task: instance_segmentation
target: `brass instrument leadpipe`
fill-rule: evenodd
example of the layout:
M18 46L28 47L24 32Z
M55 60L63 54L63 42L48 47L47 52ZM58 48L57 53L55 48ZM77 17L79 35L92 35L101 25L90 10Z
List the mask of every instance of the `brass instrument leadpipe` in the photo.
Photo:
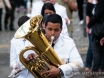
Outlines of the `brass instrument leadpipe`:
M45 52L47 52L52 45L53 41L55 38L54 36L51 36L51 41L50 46L48 46Z

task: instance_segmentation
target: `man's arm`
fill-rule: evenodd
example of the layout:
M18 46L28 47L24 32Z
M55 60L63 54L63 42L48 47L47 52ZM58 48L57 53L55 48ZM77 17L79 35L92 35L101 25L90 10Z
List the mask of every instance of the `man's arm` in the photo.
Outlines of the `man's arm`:
M78 51L74 43L72 43L70 47L73 49L70 50L69 57L69 63L61 65L59 68L61 68L64 74L64 76L69 76L69 77L73 75L73 71L74 73L80 71L84 66L83 62L79 53L78 52Z
M9 0L4 0L4 1L6 5L9 9L10 11L12 8L12 7Z
M68 3L69 8L73 11L77 11L78 10L77 5L75 1L76 0L63 0L63 3L64 1L67 5Z

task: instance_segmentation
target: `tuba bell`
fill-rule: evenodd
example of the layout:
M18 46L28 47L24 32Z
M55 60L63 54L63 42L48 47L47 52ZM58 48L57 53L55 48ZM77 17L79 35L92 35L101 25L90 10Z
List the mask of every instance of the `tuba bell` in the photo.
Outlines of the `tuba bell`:
M52 65L58 67L60 65L62 65L62 63L58 56L55 52L51 46L52 42L54 38L52 35L52 39L51 44L48 42L46 38L42 32L40 25L42 18L42 16L40 15L38 15L34 17L25 22L16 32L14 36L16 38L22 38L22 37L26 39L31 42L34 46L29 46L24 49L20 52L19 58L21 62L29 71L35 78L46 78L45 74L43 77L41 74L42 71L49 70ZM37 57L29 61L26 60L23 56L23 54L28 50L33 50L37 55ZM60 78L60 76L56 77L59 78Z

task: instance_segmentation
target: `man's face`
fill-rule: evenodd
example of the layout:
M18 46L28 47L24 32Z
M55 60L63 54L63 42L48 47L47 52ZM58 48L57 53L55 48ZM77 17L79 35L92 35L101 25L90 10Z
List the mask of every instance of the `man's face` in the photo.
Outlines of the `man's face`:
M56 0L41 0L45 3L50 2L50 3L55 4Z
M54 36L55 37L54 41L57 40L57 39L59 36L62 30L62 28L60 28L60 24L58 23L54 23L48 22L47 26L45 26L46 36L46 37L50 43L51 39L51 36Z

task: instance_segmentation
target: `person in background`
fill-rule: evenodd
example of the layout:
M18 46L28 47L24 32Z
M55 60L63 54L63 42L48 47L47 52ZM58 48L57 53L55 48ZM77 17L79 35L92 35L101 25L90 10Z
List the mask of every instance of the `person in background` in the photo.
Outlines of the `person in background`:
M4 7L4 3L5 3L5 5L9 8L7 9L12 10L12 7L9 1L10 0L0 0L0 34L2 31L2 11ZM3 2L3 1L4 1L5 2Z
M16 0L16 4L17 2L16 7L16 11L19 12L20 11L20 7L22 4L23 0Z
M8 30L8 27L12 32L13 31L15 30L14 26L15 14L16 2L15 0L9 0L12 7L12 10L10 10L6 7L8 6L5 6L6 11L4 19L4 29L7 30ZM9 20L10 20L9 28L8 26Z
M97 1L95 0L88 0L87 3L86 16L86 32L88 35L89 42L89 46L87 52L86 58L85 71L87 72L91 72L92 64L93 60L92 47L92 33L90 32L89 34L87 31L87 24L88 24L90 20L93 15L93 9L95 8ZM91 29L90 30L91 32Z
M21 6L23 6L24 10L23 9L24 13L27 13L27 4L28 0L16 0L17 4L16 5L16 11L19 12L20 12Z
M53 48L62 62L64 63L58 67L58 68L54 66L51 66L51 69L43 72L40 74L45 75L49 78L50 76L50 78L54 78L60 75L61 77L61 78L65 77L63 78L69 78L73 76L73 73L71 72L77 72L81 69L83 68L83 62L79 53L77 49L73 40L74 39L68 38L70 37L65 38L64 36L60 35L60 34L62 30L62 19L60 15L56 14L50 14L47 19L45 25L45 30L46 34L45 32L46 39L50 42L51 42L51 36L53 36L56 38L53 41L54 45ZM35 58L36 55L32 53L30 53L26 59L28 61L34 58Z
M78 8L78 12L79 20L80 20L79 24L82 25L84 21L83 20L83 8L84 0L76 0Z
M30 0L30 6L32 9L32 6L33 0Z
M60 5L55 1L57 0L39 0L41 1L37 1L33 3L33 6L31 12L31 17L33 17L37 15L41 14L41 11L43 4L49 2L53 4L56 11L56 14L58 14L63 18L65 19L67 25L71 24L70 23L70 19L69 21L66 11L66 8L64 6ZM61 8L61 9L60 10L60 8Z
M25 14L27 11L27 0L23 0L24 12Z
M53 4L51 3L44 3L44 5L42 7L41 14L43 17L48 14L48 15L52 14L56 14L56 11ZM65 19L63 17L62 20L63 22L61 35L63 35L69 37L68 32L67 26L65 22Z
M76 1L74 0L56 0L59 4L65 7L66 9L67 14L70 21L70 25L68 25L68 30L70 38L71 37L73 37L73 36L72 33L73 35L73 31L72 20L73 22L72 15L73 11L77 11L78 9L76 3Z
M13 75L13 78L31 78L34 76L30 77L32 76L27 76L28 72L28 71L22 64L19 60L19 55L22 49L23 49L27 46L33 46L29 41L23 38L15 39L17 38L12 38L11 42L10 51L10 66L13 70L11 73L14 71L19 70L16 74ZM25 16L21 16L18 20L18 26L21 27L24 23L30 19L29 17ZM28 53L33 52L32 50L28 50L25 54L24 56L26 57L28 54Z
M93 38L92 41L93 41L92 44L92 48L93 58L93 62L92 71L94 72L98 72L99 68L98 70L99 66L99 65L101 62L101 60L104 65L104 46L101 46L100 43L101 38L97 37L93 34L93 29L92 31ZM98 22L99 23L100 21L100 23L104 22L104 14L103 16L104 11L103 6L104 8L104 0L98 0L98 2L95 8L94 14L90 20L87 26L88 27L87 32L90 33L90 29L94 26L94 24ZM104 66L103 64L102 71L104 71ZM102 35L101 36L103 39Z

